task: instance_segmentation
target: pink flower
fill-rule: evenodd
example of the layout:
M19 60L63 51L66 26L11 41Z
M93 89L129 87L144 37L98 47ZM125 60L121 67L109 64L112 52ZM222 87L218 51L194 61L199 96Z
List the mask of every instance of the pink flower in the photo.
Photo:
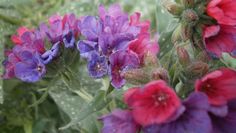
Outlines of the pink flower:
M130 16L130 25L139 27L141 29L140 34L148 34L149 36L150 32L149 34L150 25L150 21L148 21L140 22L140 18L141 14L137 12L135 13L134 14Z
M228 100L232 100L232 99L236 98L236 71L228 68L223 68L218 70L217 70L210 73L206 75L202 78L196 81L195 86L196 91L200 91L206 93L208 97L210 104L215 105L222 105L226 104Z
M143 126L145 126L153 124L159 124L164 123L172 119L172 115L173 117L177 111L181 106L181 103L179 99L175 93L171 88L167 86L165 82L161 80L157 80L159 81L154 81L147 84L144 87L140 88L134 88L130 89L125 93L124 97L124 101L127 103L131 110L133 116L136 122Z
M157 42L153 41L150 40L150 36L146 34L143 34L141 35L136 39L130 42L129 47L130 50L134 52L138 55L141 62L142 64L144 61L144 59L145 55L149 54L156 55L159 51L159 44L158 46Z
M32 31L27 28L23 26L21 28L20 26L17 30L18 35L12 35L11 37L12 43L13 41L16 45L17 44L21 45L23 42L21 38L22 35L26 32Z
M204 28L204 32L203 37L207 51L214 57L221 57L222 53L225 52L229 53L230 54L234 57L236 57L236 38L235 40L236 32L236 28L235 26L221 25L215 25Z
M207 6L207 14L212 17L216 19L219 24L232 25L236 25L236 7L235 9L236 5L236 1L234 0L211 0Z

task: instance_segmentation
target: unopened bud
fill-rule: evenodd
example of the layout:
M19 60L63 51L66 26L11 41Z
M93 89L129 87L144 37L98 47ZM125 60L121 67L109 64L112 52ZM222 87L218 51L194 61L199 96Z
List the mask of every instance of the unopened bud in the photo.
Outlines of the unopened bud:
M180 23L177 28L176 28L172 34L171 40L173 44L174 43L181 40L181 29L182 25Z
M145 53L144 60L144 66L150 67L148 66L154 67L158 67L158 65L157 56L149 52L146 54Z
M169 80L169 75L167 70L163 68L156 68L158 69L154 69L152 72L151 77L152 75L152 80L160 80L160 79L165 81L168 82Z
M190 25L186 24L182 24L181 29L181 37L183 41L185 41L189 39L191 39L193 31L192 32L192 27Z
M206 49L205 48L204 44L202 40L197 34L193 34L192 42L195 48L202 50Z
M174 2L172 2L166 1L168 2L164 2L163 6L164 4L164 6L167 10L167 11L173 15L181 15L182 11L183 11L183 7L182 7L178 4Z
M201 61L198 61L194 62L190 65L187 67L187 70L192 74L195 76L197 75L201 76L207 73L209 69L209 68L208 64Z
M182 65L186 65L190 64L191 60L190 62L190 57L186 49L182 47L177 47L177 53L179 60Z
M191 9L186 9L188 10L184 10L182 14L182 19L187 23L192 26L195 25L196 25L196 24L199 19L198 15L195 11Z
M150 81L150 77L147 71L146 73L145 70L141 69L132 69L130 70L129 70L123 73L123 75L127 82L128 82L135 85L145 84L149 82Z
M195 0L182 0L183 5L186 7L193 7L195 2Z

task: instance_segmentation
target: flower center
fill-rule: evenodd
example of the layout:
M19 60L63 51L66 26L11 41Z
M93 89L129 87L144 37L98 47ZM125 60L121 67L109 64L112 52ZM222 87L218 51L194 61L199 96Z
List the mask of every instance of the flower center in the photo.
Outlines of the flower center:
M168 95L164 93L159 93L161 94L155 94L151 97L155 100L154 101L155 106L164 105L164 106L167 105L167 99L170 97Z
M101 65L98 63L97 63L95 68L97 72L98 71L101 71L102 69Z
M42 72L43 68L42 66L38 66L37 69L38 72Z

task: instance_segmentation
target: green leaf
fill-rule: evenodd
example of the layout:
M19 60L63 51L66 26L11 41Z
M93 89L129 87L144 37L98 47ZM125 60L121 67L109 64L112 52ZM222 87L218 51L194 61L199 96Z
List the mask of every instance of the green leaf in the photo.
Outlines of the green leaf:
M70 123L60 129L65 129L69 127L77 124L83 120L90 115L91 115L96 112L101 110L110 102L109 98L104 98L106 94L106 92L102 90L99 90L96 95L92 101L81 108L77 115L78 116L73 117L73 118Z
M231 56L227 53L223 53L222 56L223 59L221 59L222 63L223 63L229 67L235 68L236 70L236 59Z

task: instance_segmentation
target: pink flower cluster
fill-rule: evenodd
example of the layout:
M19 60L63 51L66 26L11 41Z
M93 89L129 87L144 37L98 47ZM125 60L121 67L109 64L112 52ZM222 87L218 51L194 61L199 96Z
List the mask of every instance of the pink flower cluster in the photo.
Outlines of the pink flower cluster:
M209 25L204 28L203 38L205 43L205 46L207 50L212 57L217 57L215 58L221 57L223 52L229 53L231 56L236 57L236 37L235 39L236 33L236 5L236 1L234 0L212 0L208 3L207 8L207 14L216 20L218 22L214 25Z
M114 131L114 133L134 133L141 130L145 133L182 133L186 132L197 133L234 133L236 128L235 126L236 122L236 81L236 71L228 68L223 68L218 70L211 72L195 82L195 92L192 92L186 99L182 100L177 96L174 90L168 86L166 82L161 80L153 81L143 86L129 89L124 95L124 101L128 106L128 110L116 110L110 114L99 118L104 122L104 126L102 130L103 133L109 133L110 131Z

